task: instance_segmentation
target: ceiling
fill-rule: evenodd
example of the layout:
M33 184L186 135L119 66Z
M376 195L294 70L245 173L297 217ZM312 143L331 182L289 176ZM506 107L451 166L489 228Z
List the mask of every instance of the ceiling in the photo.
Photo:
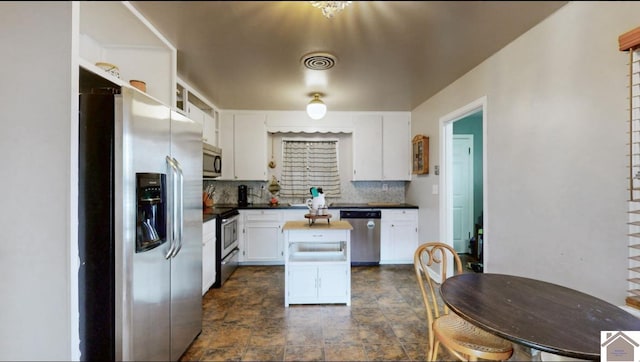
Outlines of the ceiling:
M356 1L330 20L306 1L131 1L133 5L178 49L178 76L221 109L266 110L303 110L314 92L321 92L329 111L410 111L483 61L567 3L563 1ZM328 70L307 70L300 59L310 52L329 52L337 58L335 66Z

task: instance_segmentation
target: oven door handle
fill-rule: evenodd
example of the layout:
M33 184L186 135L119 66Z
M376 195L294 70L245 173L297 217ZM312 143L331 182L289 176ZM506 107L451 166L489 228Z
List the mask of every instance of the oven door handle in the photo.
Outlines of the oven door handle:
M230 259L231 259L240 252L238 248L235 248L232 252L225 257L221 262L222 265L225 265L229 263Z

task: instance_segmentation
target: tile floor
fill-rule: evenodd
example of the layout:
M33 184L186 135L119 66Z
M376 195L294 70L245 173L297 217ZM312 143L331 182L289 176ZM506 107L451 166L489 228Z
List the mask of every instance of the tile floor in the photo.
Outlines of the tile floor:
M181 361L418 361L425 360L427 345L427 328L424 319L424 307L415 279L413 265L383 265L374 267L359 266L352 268L352 305L294 305L284 308L284 266L240 266L220 289L211 289L203 296L203 323L202 332L182 357ZM441 351L439 358L447 361L446 351Z

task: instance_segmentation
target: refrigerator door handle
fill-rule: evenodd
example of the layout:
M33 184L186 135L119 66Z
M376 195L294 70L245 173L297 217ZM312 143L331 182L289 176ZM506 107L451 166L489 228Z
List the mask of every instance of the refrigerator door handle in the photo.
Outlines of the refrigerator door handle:
M169 183L170 196L168 198L168 203L167 210L168 208L169 230L170 247L164 259L168 259L172 258L176 248L176 209L177 211L176 204L176 186L177 172L176 167L173 160L170 156L166 156L166 160L168 168L168 172L170 175L168 183Z
M175 257L180 251L183 244L184 211L184 177L182 169L179 162L173 157L173 163L175 167L176 171L177 178L176 191L176 198L177 202L175 203L176 213L177 245L172 254L171 257Z

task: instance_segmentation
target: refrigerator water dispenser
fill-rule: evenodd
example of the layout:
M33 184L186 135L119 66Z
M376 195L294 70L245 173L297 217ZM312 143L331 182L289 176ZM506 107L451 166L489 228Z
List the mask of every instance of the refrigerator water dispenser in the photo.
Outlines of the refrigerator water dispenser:
M137 209L136 232L136 251L137 253L153 249L166 241L166 210L165 175L157 173L136 173L136 197Z

